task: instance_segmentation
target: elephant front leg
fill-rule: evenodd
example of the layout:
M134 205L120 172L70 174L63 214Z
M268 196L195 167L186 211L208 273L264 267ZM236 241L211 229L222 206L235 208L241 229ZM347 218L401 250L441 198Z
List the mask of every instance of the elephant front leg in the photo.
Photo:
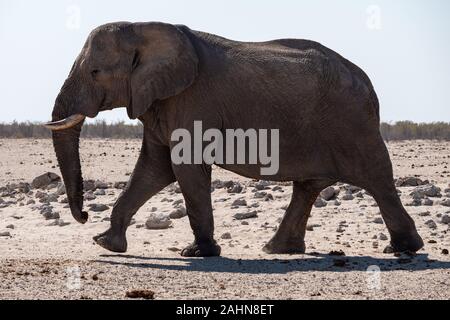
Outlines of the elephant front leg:
M171 183L175 181L171 166L170 155L168 149L160 146L146 145L143 148L133 173L125 189L119 197L114 206L111 217L111 224L109 229L93 238L96 243L108 250L114 252L123 252L127 251L126 231L130 223L132 218L141 206L153 196Z
M181 255L185 257L196 257L219 256L221 249L214 239L214 223L212 211L211 196L211 167L206 165L176 165L173 169L185 200L188 218L194 234L194 242L182 250Z
M317 197L322 189L333 183L334 182L322 181L315 181L298 182L294 182L292 198L281 223L272 239L264 246L263 251L270 254L305 254L305 244L304 240L306 231L307 222L313 205Z

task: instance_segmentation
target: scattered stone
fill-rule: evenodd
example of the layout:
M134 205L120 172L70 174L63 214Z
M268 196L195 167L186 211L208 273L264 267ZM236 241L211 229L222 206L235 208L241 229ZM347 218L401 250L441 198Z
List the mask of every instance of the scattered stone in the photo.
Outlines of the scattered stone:
M60 216L58 212L53 212L50 208L50 210L43 211L45 212L42 214L46 220L55 220L60 218Z
M244 198L241 198L234 200L232 204L231 205L232 207L247 206L247 202Z
M125 189L125 188L127 184L127 182L122 182L123 181L119 182L115 182L113 185L114 188L117 189Z
M146 228L152 230L167 229L172 226L172 222L169 217L160 215L150 215L146 222Z
M446 224L450 224L450 216L446 214L444 215L443 215L441 219L441 223Z
M134 290L126 292L126 297L132 299L138 299L153 300L154 298L155 293L153 291L149 290Z
M353 194L349 193L347 193L342 196L342 200L346 201L350 201L354 199L354 198Z
M336 251L334 250L333 250L329 252L328 255L333 256L345 256L345 252L341 250Z
M442 199L444 200L440 201L440 205L448 207L450 207L450 198L446 198L448 199Z
M317 208L319 208L327 206L327 202L322 198L319 196L314 203L314 206Z
M373 221L373 223L378 224L384 224L384 222L382 218L380 217L376 217Z
M431 229L436 229L437 227L436 223L432 220L431 219L425 222L425 224Z
M166 249L169 249L167 250L174 252L178 252L182 250L176 247L170 247Z
M32 188L37 189L46 187L52 183L61 181L61 177L56 174L51 172L48 172L44 174L33 179L31 186Z
M227 192L231 194L234 194L241 193L243 189L242 185L238 182L233 182L232 185L227 187Z
M181 206L177 208L170 213L169 216L172 219L180 219L186 216L187 216L186 208L182 206Z
M84 196L84 200L89 201L95 200L96 198L96 197L93 193L92 191L89 191L85 193Z
M57 218L59 219L55 219L54 221L47 225L48 226L56 226L63 227L71 224L69 223L71 222L65 222L61 219Z
M321 191L320 196L326 201L332 200L336 198L337 192L334 187L331 186Z
M254 193L254 198L259 199L265 198L267 194L267 192L262 191L258 191Z
M241 225L249 225L249 222L247 221L241 221Z
M388 240L388 238L384 233L380 233L378 237L378 239L384 241Z
M346 190L346 193L353 193L351 194L358 192L362 190L361 188L355 186L349 185L343 185L344 190Z
M340 206L341 204L342 203L337 200L335 200L334 203L335 206Z
M184 202L184 200L183 199L179 199L175 201L171 204L175 207L177 207L183 204Z
M441 189L432 184L428 184L426 185L422 185L418 187L417 187L409 194L415 199L423 199L426 197L441 197L440 193Z
M106 193L105 189L97 189L93 194L96 196L102 196L106 195Z
M85 192L90 191L95 191L95 181L93 180L84 180L83 183L83 189Z
M63 182L59 182L57 186L57 189L55 193L58 195L62 195L66 194L66 190L65 185Z
M232 238L230 233L228 232L225 233L221 235L221 239L230 239Z
M448 255L449 254L449 250L447 249L442 249L441 253L444 255Z
M430 216L430 212L428 211L424 211L426 212L420 212L418 215L422 217L429 216Z
M398 178L395 183L396 186L399 187L414 187L419 186L424 184L428 184L428 181L423 181L420 179L416 177L404 177L402 178Z
M430 198L425 198L424 200L423 198L422 205L427 206L433 206L433 200L429 199Z
M88 205L91 211L96 212L102 212L108 210L109 208L108 206L104 204L99 204L93 203Z
M0 232L0 237L11 237L11 233L8 231L3 231L5 232Z
M390 245L388 245L388 247L387 245L385 249L384 247L383 253L389 254L394 253L395 253L395 252L394 248Z
M271 189L268 187L272 184L268 181L264 180L261 180L259 181L254 185L255 189L262 191L261 190Z
M36 203L35 200L31 199L29 199L26 203L26 205L32 205Z
M94 182L94 188L97 189L108 189L109 187L108 183L101 181L98 180Z
M248 219L251 218L256 218L257 216L257 211L250 211L252 212L240 213L236 213L233 217L238 220Z

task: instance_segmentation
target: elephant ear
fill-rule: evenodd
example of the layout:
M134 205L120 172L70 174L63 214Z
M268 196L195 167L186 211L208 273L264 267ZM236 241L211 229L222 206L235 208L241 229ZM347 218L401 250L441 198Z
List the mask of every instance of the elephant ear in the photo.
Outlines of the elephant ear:
M130 80L131 94L130 101L127 111L130 118L135 119L144 114L151 106L155 100L163 100L179 94L187 88L192 85L197 75L198 61L196 52L187 36L181 31L173 25L161 23L135 23L133 27L135 37L136 45L132 62L132 71Z

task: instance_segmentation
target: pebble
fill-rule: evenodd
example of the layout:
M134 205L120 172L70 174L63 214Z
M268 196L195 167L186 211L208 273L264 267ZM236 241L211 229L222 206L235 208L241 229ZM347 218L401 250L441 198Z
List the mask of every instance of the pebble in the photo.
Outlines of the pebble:
M48 172L35 178L33 180L31 184L31 187L35 189L47 187L49 185L54 182L58 182L61 180L60 176L55 173L51 172Z
M97 189L93 194L96 196L102 196L106 195L106 193L105 189Z
M171 204L175 207L182 205L184 202L184 200L182 199L177 199L179 200L176 200Z
M382 218L380 217L376 217L375 219L374 217L373 223L378 224L383 224L384 222Z
M257 211L250 211L252 212L240 213L236 213L233 217L238 220L248 219L251 218L256 218L257 216Z
M221 239L230 239L232 238L230 233L228 232L225 233L221 235Z
M320 196L326 201L328 201L334 199L337 193L337 192L334 187L331 186L321 191Z
M244 198L241 198L234 200L232 204L231 205L231 206L236 207L243 206L247 206L247 202Z
M314 203L314 206L317 208L319 208L327 206L327 202L322 198L319 196Z
M353 200L354 198L354 196L352 194L348 193L347 193L342 196L342 200L347 201Z
M231 194L241 193L243 189L242 185L238 182L233 182L233 184L231 186L227 187L227 192Z
M110 208L107 205L103 204L97 204L93 203L88 205L89 209L94 212L102 212L107 210Z
M96 198L96 197L93 193L92 191L88 191L90 192L86 192L84 195L84 200L88 201L95 200Z
M441 189L432 184L426 184L428 185L423 185L415 188L410 194L414 199L423 199L426 197L440 197L441 195L440 193Z
M182 206L181 206L177 208L170 213L169 216L172 219L180 219L186 216L187 216L186 208Z
M164 216L160 215L151 215L147 220L145 224L147 229L154 230L167 229L172 226L172 222L169 217Z
M11 233L8 231L3 231L5 232L0 232L0 237L11 237Z
M432 220L431 219L425 222L425 224L431 229L436 229L437 227L436 223Z
M441 219L441 223L446 224L450 224L450 216L446 214L444 215L443 215Z
M422 185L428 183L428 181L425 181L425 182L420 179L416 177L404 177L402 178L398 178L396 181L395 185L398 187L413 187Z
M380 233L378 237L378 239L384 241L388 240L388 238L384 233Z

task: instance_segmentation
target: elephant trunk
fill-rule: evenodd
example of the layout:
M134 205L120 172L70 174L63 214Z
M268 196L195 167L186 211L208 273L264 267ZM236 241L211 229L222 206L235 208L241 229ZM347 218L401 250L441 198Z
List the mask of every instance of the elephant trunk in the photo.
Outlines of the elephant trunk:
M61 130L56 130L52 131L52 135L53 143L58 162L66 188L66 192L72 215L76 221L82 224L86 223L88 219L88 214L82 210L83 208L83 180L82 176L79 152L79 139L82 125L84 121L81 121L74 126ZM54 117L53 121L62 121Z

